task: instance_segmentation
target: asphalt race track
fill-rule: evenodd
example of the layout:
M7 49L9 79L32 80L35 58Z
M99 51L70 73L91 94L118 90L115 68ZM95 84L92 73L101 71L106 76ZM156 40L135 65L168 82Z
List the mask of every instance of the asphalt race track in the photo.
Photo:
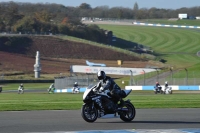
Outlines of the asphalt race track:
M81 116L81 110L72 110L38 111L6 111L0 112L0 133L31 133L42 132L61 133L73 131L99 130L115 130L134 129L138 130L143 129L147 130L158 129L163 129L167 130L174 129L200 129L200 109L191 108L193 109L136 109L136 117L132 122L128 123L123 122L120 118L104 119L97 119L97 121L93 123L88 123L83 120Z

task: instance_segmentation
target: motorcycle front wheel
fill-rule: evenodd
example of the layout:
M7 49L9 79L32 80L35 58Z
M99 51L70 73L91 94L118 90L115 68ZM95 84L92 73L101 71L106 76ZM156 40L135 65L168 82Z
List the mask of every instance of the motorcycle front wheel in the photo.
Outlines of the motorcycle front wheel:
M120 113L120 119L126 122L128 122L132 121L135 117L136 113L135 108L132 103L128 102L125 102L124 106L122 107L126 109L127 109L127 110Z
M23 90L18 90L18 94L23 94Z
M87 103L83 105L81 110L81 114L83 119L88 122L92 122L96 121L97 117L98 117L98 113L97 109L93 106L92 107L92 103Z

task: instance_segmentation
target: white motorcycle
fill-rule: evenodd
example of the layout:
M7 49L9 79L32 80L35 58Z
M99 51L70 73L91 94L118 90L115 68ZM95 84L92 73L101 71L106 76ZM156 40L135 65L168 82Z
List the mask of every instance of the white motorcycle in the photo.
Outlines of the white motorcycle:
M19 86L18 90L18 94L23 94L24 92L24 88Z
M48 89L47 90L49 94L50 94L54 93L55 89L56 88L50 88Z
M163 92L165 94L172 94L172 87L168 87L170 86L166 87L165 88Z
M127 122L128 122L132 121L135 117L136 113L134 105L129 101L131 100L126 100L123 105L118 104L113 101L113 98L110 97L109 92L109 91L100 92L100 90L96 90L96 85L94 86L89 86L86 90L83 95L83 100L84 104L82 105L81 114L83 119L87 122L93 122L97 120L97 118L119 118L124 121ZM98 104L101 99L102 99L102 104L104 108L105 112L104 111L104 116L99 115L100 111L100 108ZM124 92L124 98L128 96L131 92L133 90L123 90Z
M72 93L80 93L80 88L78 87L73 87L72 89Z

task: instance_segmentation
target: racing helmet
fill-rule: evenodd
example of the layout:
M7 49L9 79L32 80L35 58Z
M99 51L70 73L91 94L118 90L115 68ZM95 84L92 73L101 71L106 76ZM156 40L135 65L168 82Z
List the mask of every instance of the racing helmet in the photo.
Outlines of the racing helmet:
M100 80L102 80L106 78L106 75L104 71L99 71L97 75L97 78Z
M167 80L165 83L166 84L168 84Z
M78 82L75 82L74 85L74 87L78 87Z
M22 82L20 85L21 86L23 86Z

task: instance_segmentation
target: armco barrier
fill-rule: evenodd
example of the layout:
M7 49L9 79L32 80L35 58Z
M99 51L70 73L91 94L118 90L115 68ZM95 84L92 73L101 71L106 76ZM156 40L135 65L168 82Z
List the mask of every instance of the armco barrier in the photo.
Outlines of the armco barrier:
M67 88L65 89L55 89L55 91L53 92L58 93L72 93L72 88ZM80 92L85 92L86 88L80 88Z
M200 90L200 86L169 86L172 87L172 90L189 90L191 91ZM125 86L125 89L128 90L132 89L133 90L153 90L154 88L154 86ZM55 89L55 93L70 93L72 92L72 88L68 88L64 89ZM86 88L80 88L80 92L85 92ZM160 86L163 87L165 86Z
M179 86L179 90L200 90L200 86Z
M200 86L169 86L172 87L172 90L189 90L193 91L196 90L200 90ZM133 90L153 90L154 88L154 86L125 86L125 89L128 90L132 89ZM163 87L165 86L160 86Z
M151 26L164 27L168 27L181 28L187 28L200 29L200 26L192 26L178 25L171 25L157 24L143 23L137 22L132 23L135 25Z

